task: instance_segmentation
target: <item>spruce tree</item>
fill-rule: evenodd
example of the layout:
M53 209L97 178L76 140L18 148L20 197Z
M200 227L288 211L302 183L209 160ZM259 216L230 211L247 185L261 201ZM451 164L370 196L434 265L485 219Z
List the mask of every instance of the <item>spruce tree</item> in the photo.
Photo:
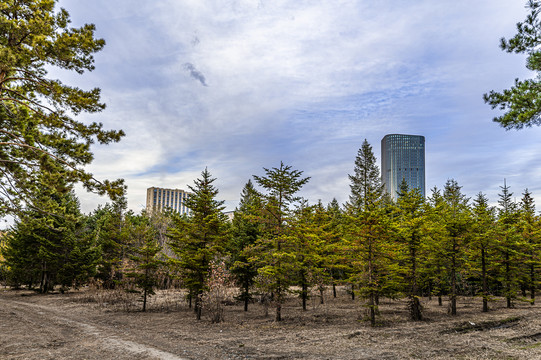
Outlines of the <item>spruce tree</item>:
M231 228L231 236L227 246L227 251L230 255L230 272L240 289L240 294L238 298L244 303L244 311L248 311L248 304L252 298L251 289L254 283L257 272L257 268L255 262L250 261L249 248L254 244L261 234L261 226L258 221L258 217L261 211L262 203L261 196L254 188L250 179L242 190L239 207L236 209Z
M3 253L7 265L10 269L9 278L14 285L28 284L30 287L39 282L39 291L45 293L51 291L57 285L61 286L60 290L64 291L73 286L77 287L85 283L89 278L95 274L99 253L92 240L84 230L84 217L80 212L78 200L72 192L65 194L47 193L45 191L34 199L34 207L19 214L19 218L16 222L8 237L7 246ZM63 211L53 214L44 213L33 208L52 208L51 202L57 203L53 207Z
M293 218L293 213L290 207L302 200L296 193L309 181L309 177L302 178L303 171L295 170L281 162L280 167L270 169L264 168L265 176L254 176L255 182L265 190L262 195L263 203L263 209L259 220L262 224L262 234L252 249L252 258L259 266L258 273L262 281L258 282L261 288L273 294L276 307L276 321L282 321L281 310L286 294L290 286L295 283L293 275L298 270L296 259L296 240L291 231L291 222Z
M539 255L539 251L541 248L541 230L539 220L535 213L535 207L534 200L530 192L526 189L523 194L520 204L520 213L518 226L522 236L525 248L526 259L525 264L525 286L530 292L530 302L533 306L535 302L536 289L539 283L538 276L539 269L541 266L541 260Z
M131 238L133 239L132 243L130 260L132 267L127 271L126 276L132 279L135 285L142 293L143 302L142 311L146 312L147 297L155 294L154 290L159 284L158 275L164 263L162 256L162 248L159 244L157 234L151 223L149 218L144 215L135 216L128 214L126 221L126 230Z
M373 153L371 145L365 139L359 149L355 160L354 173L353 175L348 175L350 182L350 187L351 193L349 199L350 204L353 209L362 210L368 207L372 206L380 200L383 193L383 186L379 169L376 163L376 159Z
M520 243L521 241L517 226L519 213L517 204L512 199L512 193L504 180L504 185L500 186L501 190L498 203L497 240L498 242L497 247L499 254L498 264L499 266L499 279L503 286L503 294L506 299L507 308L513 307L513 301L516 297L516 293L518 289L518 283L523 256L522 248Z
M446 182L443 193L444 205L445 205L441 214L441 220L446 231L446 235L442 239L442 253L450 282L450 315L457 315L457 304L458 286L457 282L460 275L464 275L464 263L471 223L471 217L469 205L469 199L461 192L461 188L456 180L451 179Z
M411 319L417 321L422 319L422 306L420 302L421 292L421 274L422 260L424 257L425 248L423 240L425 236L425 224L426 216L424 206L424 199L418 188L410 189L404 179L399 188L394 218L396 230L396 236L399 247L396 255L399 265L396 270L397 274L403 281L403 290L408 299L408 306Z
M173 220L173 225L168 235L170 239L169 245L177 258L172 260L174 264L181 274L184 284L195 301L195 311L197 320L201 320L202 310L202 296L207 288L207 280L211 267L211 263L219 253L223 252L223 247L226 240L226 230L223 201L215 200L219 190L213 185L215 180L206 168L201 174L201 178L194 180L194 186L188 186L191 193L186 202L190 212L188 217L175 216Z
M481 280L482 312L488 312L489 290L489 278L495 245L494 240L495 235L494 231L495 221L495 209L488 204L488 199L481 191L473 201L471 237L470 247L471 251L470 257L472 262L472 267L477 276L480 276Z
M376 316L379 312L377 302L385 284L385 275L390 235L389 219L382 200L383 190L380 174L372 148L365 138L355 160L354 175L349 175L351 194L349 203L346 208L347 220L349 224L347 232L355 254L354 259L360 266L355 269L351 278L353 283L359 283L361 296L368 301L369 316L371 325L374 326L376 322Z

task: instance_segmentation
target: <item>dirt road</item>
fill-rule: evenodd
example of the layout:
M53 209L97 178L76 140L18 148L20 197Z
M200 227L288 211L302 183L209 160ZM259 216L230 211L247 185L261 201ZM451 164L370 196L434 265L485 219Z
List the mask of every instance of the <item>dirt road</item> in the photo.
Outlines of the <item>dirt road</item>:
M50 306L41 305L13 299L0 297L0 333L2 334L0 354L0 358L19 359L144 359L185 360L186 359L143 343L131 340L120 330L91 322L87 319L82 319L80 312L75 314L63 308L57 309Z

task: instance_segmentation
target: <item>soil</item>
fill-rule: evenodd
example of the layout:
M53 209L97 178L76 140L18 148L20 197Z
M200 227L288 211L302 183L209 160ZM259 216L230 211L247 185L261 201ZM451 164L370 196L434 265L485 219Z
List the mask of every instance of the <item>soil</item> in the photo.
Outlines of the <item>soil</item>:
M518 301L513 309L506 309L503 299L496 299L490 303L490 313L481 313L481 300L477 298L460 298L457 317L448 315L446 304L438 306L437 299L423 299L425 321L409 322L406 304L403 300L382 300L380 304L381 313L377 326L372 328L363 318L365 311L359 300L354 300L341 288L336 299L327 293L323 306L317 296L311 299L307 311L302 311L300 299L291 297L282 308L283 321L275 323L271 307L267 317L265 305L258 303L250 304L249 312L244 312L242 304L225 305L225 321L214 325L207 317L199 322L183 298L182 292L170 290L160 292L151 298L146 313L135 309L141 306L134 298L112 291L83 290L64 294L39 295L29 291L0 290L0 359L86 359L90 360L123 359L348 359L541 359L541 307Z

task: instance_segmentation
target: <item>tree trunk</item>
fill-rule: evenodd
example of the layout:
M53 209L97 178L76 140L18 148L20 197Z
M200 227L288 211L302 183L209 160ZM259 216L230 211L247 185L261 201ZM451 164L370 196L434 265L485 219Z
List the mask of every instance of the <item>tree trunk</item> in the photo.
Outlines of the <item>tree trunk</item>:
M451 302L451 315L457 315L456 298L456 243L454 239L453 242L452 257L451 272L451 294L450 298Z
M249 286L248 279L245 279L244 286L244 311L246 312L248 311L249 295Z
M488 283L487 279L486 262L486 257L485 250L483 247L481 252L482 270L482 279L483 283L482 287L483 297L483 307L482 311L484 312L488 312Z
M505 270L506 274L505 278L506 278L506 303L507 308L512 308L511 287L511 283L510 260L510 256L508 251L506 251L505 257L506 263Z
M142 311L144 312L146 311L147 295L147 290L145 287L143 295L143 307Z
M412 320L416 321L420 321L422 318L421 309L421 305L419 299L419 288L417 282L417 273L416 264L417 266L416 246L412 246L410 250L411 268L411 277L412 283L411 283L410 306L410 315Z
M335 298L337 297L336 284L334 283L332 284L333 292L333 297Z
M195 306L196 320L201 320L202 310L202 292L200 292L196 295L195 300Z
M535 268L533 264L531 264L530 267L530 296L531 300L530 304L533 305L535 304L535 288L536 290L535 281L536 281L535 274Z
M355 300L355 297L354 284L351 284L351 296L352 300Z
M277 321L277 322L282 320L281 313L281 304L278 302L276 305L276 312L275 321Z
M307 309L306 305L307 301L307 295L308 289L306 281L304 271L301 275L301 289L302 305L303 311L306 311Z
M376 324L376 313L375 309L376 305L375 304L374 295L373 291L370 291L369 305L370 313L370 323L373 328Z
M319 288L320 296L320 304L323 305L324 303L324 288L322 287Z

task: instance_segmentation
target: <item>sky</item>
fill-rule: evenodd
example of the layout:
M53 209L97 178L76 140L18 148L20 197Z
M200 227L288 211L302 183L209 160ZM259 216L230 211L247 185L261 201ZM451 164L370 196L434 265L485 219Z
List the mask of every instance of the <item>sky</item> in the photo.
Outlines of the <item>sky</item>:
M98 179L126 179L129 208L139 213L145 206L147 187L186 188L208 167L228 211L236 208L243 185L254 175L264 175L264 168L279 167L281 161L312 178L300 194L311 202L347 201L350 193L348 175L352 173L355 157L364 139L371 144L379 164L381 139L388 133L424 135L426 139L426 188L443 187L447 179L455 179L470 198L482 190L494 204L505 178L517 201L527 187L539 204L541 200L541 128L506 131L491 120L500 113L484 103L482 95L492 90L500 91L513 85L514 79L534 76L525 69L525 56L503 52L499 47L500 37L513 37L517 23L527 17L526 0L379 0L292 0L114 0L60 0L58 4L70 13L73 27L89 23L96 24L96 36L106 40L107 46L95 56L95 71L81 75L53 70L49 75L85 89L100 87L107 109L99 114L80 114L81 121L101 121L107 129L123 129L127 135L117 144L94 146L95 160L88 168ZM83 212L89 212L108 199L78 189Z

